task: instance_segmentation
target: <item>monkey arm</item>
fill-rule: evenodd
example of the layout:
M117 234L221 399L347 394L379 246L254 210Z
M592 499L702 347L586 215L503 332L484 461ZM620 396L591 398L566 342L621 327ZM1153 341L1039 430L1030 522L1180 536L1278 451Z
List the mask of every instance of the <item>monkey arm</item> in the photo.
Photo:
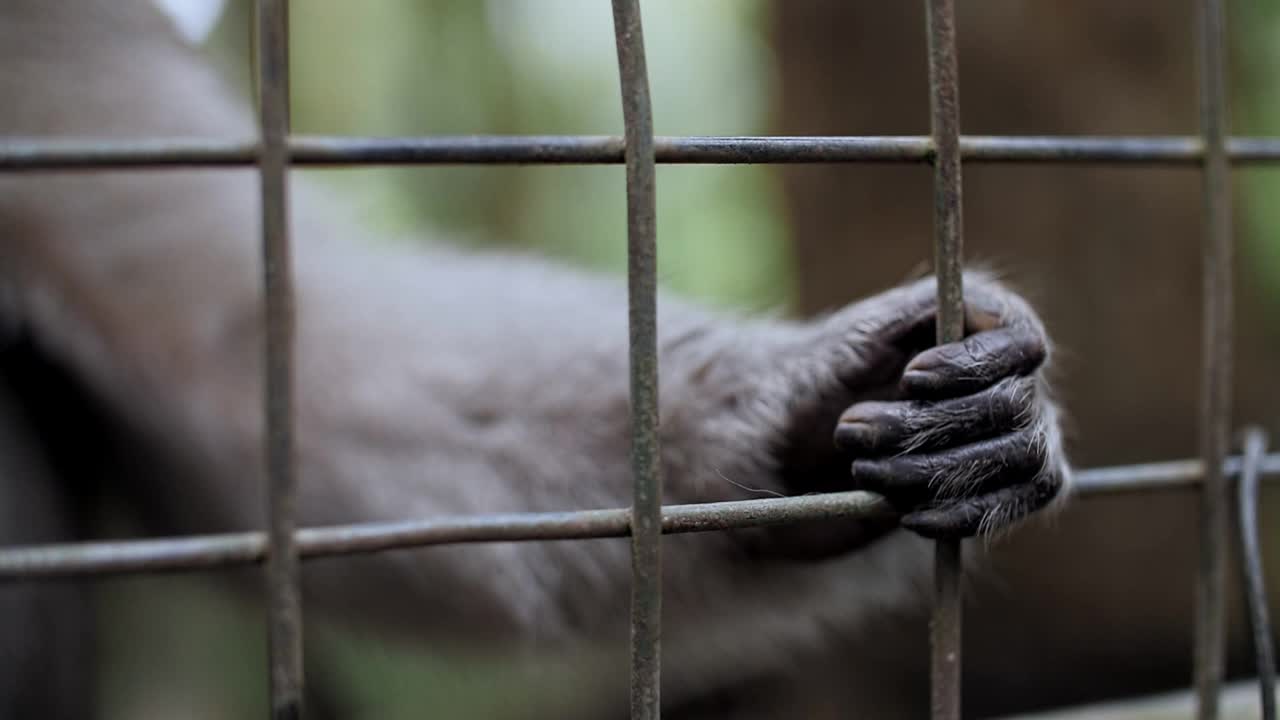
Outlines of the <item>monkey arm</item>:
M622 284L528 259L383 244L299 182L291 203L298 307L296 413L300 519L305 525L404 519L461 513L615 507L629 503L625 294ZM697 502L860 486L881 490L903 511L905 523L930 536L1000 528L1049 502L1066 480L1054 414L1040 376L1047 343L1031 309L993 282L973 274L968 283L970 337L962 344L931 350L932 291L928 280L891 291L811 323L736 319L665 300L659 316L664 488L667 502ZM133 499L162 508L155 530L194 532L263 527L265 498L262 455L261 312L256 183L251 170L0 176L0 310L48 358L81 380L131 437ZM712 675L744 676L859 628L877 612L915 597L927 544L883 524L845 523L806 529L677 537L665 539L668 689ZM550 646L584 638L623 647L629 559L625 540L592 542L495 544L427 549L309 564L307 603L378 619L405 632ZM17 0L0 28L0 94L16 99L0 110L0 130L11 134L244 136L252 130L246 114L188 48L148 29L144 3L96 3L87 17L63 4ZM85 21L118 12L115 24Z
M526 257L415 250L376 244L302 187L294 198L298 324L297 429L302 523L320 524L420 518L449 514L626 506L629 500L625 293L620 281L571 271ZM969 344L932 349L933 291L928 280L888 292L811 323L741 320L664 300L659 324L665 486L667 502L694 502L865 486L884 491L911 517L959 508L968 534L984 522L995 529L1043 504L1063 480L1051 406L1038 387L1045 343L1030 309L979 274L969 276ZM144 471L133 490L167 507L167 532L262 527L261 321L252 177L244 173L185 173L23 179L33 212L44 198L93 196L104 200L83 218L27 215L43 230L12 267L21 321L49 355L72 366L135 433ZM746 644L761 643L750 662L777 663L839 628L852 633L879 609L912 598L925 547L917 538L877 525L844 523L816 528L666 539L672 667L709 672ZM629 559L624 541L473 545L319 562L307 568L310 601L422 632L550 644L585 636L623 641ZM145 218L107 210L158 204ZM1036 489L1015 504L990 502L1024 489ZM826 562L787 562L798 551Z

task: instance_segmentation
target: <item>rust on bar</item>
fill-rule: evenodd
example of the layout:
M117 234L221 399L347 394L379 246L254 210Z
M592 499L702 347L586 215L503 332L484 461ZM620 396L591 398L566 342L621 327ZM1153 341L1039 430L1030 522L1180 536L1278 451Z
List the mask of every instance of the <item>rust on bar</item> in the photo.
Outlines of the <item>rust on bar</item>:
M955 342L963 338L964 322L962 275L963 239L958 83L953 0L926 0L930 99L934 173L934 264L938 287L937 343L941 344ZM930 632L931 642L931 712L934 720L959 720L961 704L962 561L960 539L947 539L936 542L934 572L935 584Z
M1243 459L1238 484L1237 506L1239 523L1240 550L1255 657L1260 696L1261 720L1276 720L1276 672L1272 628L1269 616L1259 537L1258 518L1259 483L1268 444L1267 432L1257 427L1248 427L1243 434Z
M1224 671L1226 564L1229 521L1229 488L1221 466L1226 453L1231 412L1230 403L1232 351L1232 282L1231 267L1233 260L1229 166L1226 143L1229 126L1225 70L1225 13L1222 0L1201 0L1199 7L1198 39L1200 67L1200 121L1204 148L1203 169L1204 246L1203 261L1204 294L1200 436L1200 452L1207 471L1201 489L1201 549L1196 594L1195 652L1195 676L1199 720L1218 720L1219 698Z
M658 427L658 372L656 315L656 208L654 135L639 0L612 0L624 122L627 203L629 343L633 494L631 518L632 579L631 598L631 719L656 720L660 717L660 659L662 579L661 549L662 497Z
M294 136L289 142L289 164L322 167L381 165L582 165L617 164L624 162L624 138L612 136L490 136L404 137ZM257 163L259 152L257 140L143 139L139 140L93 139L8 138L0 140L0 171L17 172L64 170L137 169L158 170L199 167L241 167ZM756 164L925 163L933 159L933 139L919 136L707 136L703 137L654 137L656 162L668 164ZM1205 155L1201 137L1051 136L961 136L959 153L965 162L995 164L1040 163L1169 166L1199 168ZM1242 137L1227 139L1228 159L1236 165L1268 165L1280 162L1280 138Z
M296 475L293 432L294 312L288 206L288 151L289 113L287 0L258 0L256 4L257 78L261 140L259 160L261 181L263 274L265 301L264 394L265 430L264 441L269 517L266 579L267 583L271 705L274 720L294 720L302 715L303 677L302 624L298 553L295 543Z
M623 537L630 535L630 509L614 509L560 512L488 514L307 528L296 531L295 540L303 560L448 544L569 540ZM266 556L266 536L261 532L122 541L99 541L0 548L0 583L61 577L206 570L260 563ZM716 531L821 520L893 517L892 509L877 495L860 491L663 507L663 534ZM1077 472L1072 493L1083 498L1117 492L1196 489L1203 474L1200 459L1182 460L1088 469ZM1270 453L1259 459L1259 476L1271 479L1280 478L1280 453ZM1223 473L1231 478L1240 474L1244 463L1239 456L1225 460Z
M631 533L630 508L585 511L493 514L434 518L427 520L369 523L308 528L296 532L296 543L303 560L441 545L494 542L573 540L628 537ZM0 582L66 577L205 570L259 563L266 557L267 539L261 531L217 535L141 540L85 542L0 549ZM819 520L893 518L896 514L884 498L862 490L801 496L668 506L663 508L661 531L665 534L708 532Z

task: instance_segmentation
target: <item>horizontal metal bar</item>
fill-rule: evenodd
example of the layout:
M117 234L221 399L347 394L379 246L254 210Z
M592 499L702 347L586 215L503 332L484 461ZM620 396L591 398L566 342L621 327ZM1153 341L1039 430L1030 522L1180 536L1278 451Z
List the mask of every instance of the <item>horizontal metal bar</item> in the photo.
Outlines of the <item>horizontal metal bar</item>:
M623 537L629 536L630 509L615 509L544 513L487 514L413 521L371 523L301 529L296 536L300 557L307 559L436 545L478 542L539 541ZM175 538L0 548L0 582L35 578L209 569L258 563L266 557L266 537L261 531ZM663 507L663 534L726 530L822 519L879 517L892 513L879 496L855 491L849 492ZM1077 473L1074 483L1075 493L1083 497L1114 492L1195 487L1203 473L1199 460L1176 461L1092 469ZM1260 466L1262 476L1280 478L1280 452L1267 455ZM1232 456L1223 463L1226 476L1239 475L1242 459Z
M996 720L1145 720L1190 719L1194 716L1196 700L1194 689L1181 689L1149 695L1113 698L1082 705L1033 710L1024 714L1001 716ZM1221 708L1223 720L1264 720L1259 716L1256 680L1241 678L1223 686L1221 696Z
M382 138L294 135L288 142L290 164L303 166L496 164L501 165L575 164L622 164L623 139L615 136L447 136ZM200 140L172 139L122 140L0 138L0 171L246 166L256 163L260 148L255 140ZM932 160L933 144L927 136L859 136L795 137L655 137L656 160L663 164L841 163L858 162L921 163ZM1025 163L1030 162L1181 165L1198 167L1204 155L1202 139L1192 136L1134 137L970 136L960 138L961 159L970 163ZM1236 164L1264 164L1280 162L1280 137L1231 138L1227 145L1229 159Z
M1075 494L1088 496L1108 493L1145 491L1170 488L1197 488L1203 477L1203 463L1198 459L1182 460L1097 468L1078 472L1073 483ZM1269 478L1280 477L1280 453L1270 453L1263 458L1260 467L1262 475ZM1226 457L1223 463L1223 472L1225 477L1234 477L1240 474L1243 462L1239 456Z
M332 526L299 530L296 537L299 554L303 559L445 544L629 537L632 514L630 508L565 512L472 515L415 521ZM261 562L267 553L266 537L261 531L183 538L38 546L0 550L0 581L15 578L204 569ZM852 491L795 497L670 506L663 507L661 531L665 534L714 531L823 519L883 517L894 513L880 496L865 492Z

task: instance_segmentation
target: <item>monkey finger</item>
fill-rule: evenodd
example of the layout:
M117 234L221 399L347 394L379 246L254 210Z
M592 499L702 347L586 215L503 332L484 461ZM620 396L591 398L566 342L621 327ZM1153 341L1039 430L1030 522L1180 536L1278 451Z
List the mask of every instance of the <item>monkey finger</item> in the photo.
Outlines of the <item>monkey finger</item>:
M1044 442L1038 442L1035 432L1028 430L933 453L915 453L879 459L859 459L854 461L851 468L854 487L883 494L899 503L921 501L930 498L959 498L1024 482L1041 471L1046 457Z
M1032 326L1012 325L993 330L978 332L960 341L930 348L920 353L909 362L903 372L901 388L910 397L921 399L935 399L965 395L989 386L1006 376L1030 374L1044 362L1047 352L1044 339Z
M935 278L928 277L870 298L849 308L849 313L860 321L855 324L861 334L877 337L893 345L922 347L932 344L935 332L937 311L937 287ZM967 274L965 304L965 322L966 334L995 329L1008 323L1001 322L1002 310L1008 306L982 282ZM916 345L916 339L924 339L925 345ZM842 324L838 315L832 319ZM885 308L892 308L893 312L885 312Z
M1032 482L1000 489L992 493L972 498L964 498L936 506L909 512L900 519L901 526L929 539L960 538L999 530L1048 505L1061 489L1061 479L1049 472L1038 476Z
M1035 402L1034 379L1026 376L1003 379L990 387L968 396L937 401L866 401L851 406L840 417L834 435L834 443L841 450L868 455L938 449L988 438L1023 427L1030 421Z

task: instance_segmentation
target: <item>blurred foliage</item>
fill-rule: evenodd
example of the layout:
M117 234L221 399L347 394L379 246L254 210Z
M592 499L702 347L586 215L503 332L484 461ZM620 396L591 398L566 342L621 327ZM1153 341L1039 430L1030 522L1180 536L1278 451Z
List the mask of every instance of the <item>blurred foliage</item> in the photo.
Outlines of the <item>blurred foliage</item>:
M266 717L268 713L267 631L261 608L227 591L226 574L238 574L245 588L260 588L261 578L257 570L220 571L218 579L207 575L111 579L95 587L99 617L101 654L98 703L104 719L139 720L180 717L195 720ZM371 634L368 628L351 628L311 613L306 620L307 682L321 706L309 708L311 717L380 720L420 718L425 707L443 718L526 719L530 708L538 708L538 716L579 717L572 712L596 696L597 678L577 667L554 661L535 664L518 658L499 658L456 649L434 655L410 638Z
M1280 94L1276 80L1280 65L1280 5L1262 2L1238 2L1230 7L1236 13L1232 27L1236 35L1233 72L1236 80L1234 132L1243 135L1280 136ZM1242 192L1243 218L1242 239L1247 244L1243 252L1253 263L1251 270L1266 275L1268 291L1266 297L1280 311L1280 203L1275 202L1280 195L1280 170L1273 166L1262 168L1251 168L1238 174L1237 186Z
M292 92L295 130L302 133L373 136L459 134L619 134L623 133L610 4L575 0L433 0L363 3L312 0L291 10ZM372 226L402 234L417 234L480 246L527 248L593 268L620 272L625 266L625 199L622 167L499 167L372 168L316 171L359 207ZM759 309L785 304L790 294L792 271L778 189L767 167L660 167L658 179L660 279L669 288L711 303ZM763 3L758 0L652 0L643 8L657 134L759 134L765 130L775 67L763 28ZM242 52L249 12L239 5L221 24L216 42Z
M106 580L95 586L101 653L98 701L104 719L187 718L191 720L218 720L225 718L266 717L268 708L266 629L263 613L229 598L225 586L207 577L142 577Z

